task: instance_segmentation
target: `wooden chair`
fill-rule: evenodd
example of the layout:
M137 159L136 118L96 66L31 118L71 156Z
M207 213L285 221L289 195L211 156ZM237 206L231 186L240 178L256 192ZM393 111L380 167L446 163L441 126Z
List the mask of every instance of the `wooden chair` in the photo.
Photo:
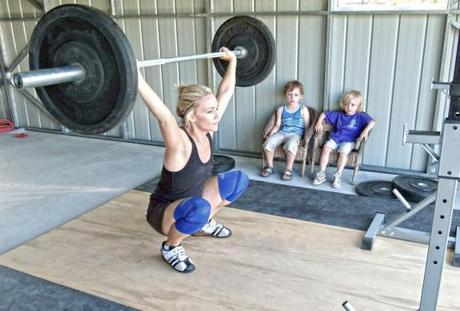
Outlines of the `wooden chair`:
M313 108L305 106L308 110L310 119L309 127L305 130L303 139L299 143L299 145L296 156L295 161L302 163L300 174L302 178L304 175L307 157L309 148L308 148L310 140L314 133L314 127L316 123L317 119L319 115L317 111ZM275 126L276 116L276 108L275 110L268 119L264 127L262 143L263 144L268 136L271 130ZM274 155L274 160L286 160L286 154L284 150L281 145L276 148ZM265 155L262 149L262 167L265 167Z
M324 129L322 133L315 133L313 139L313 147L310 153L310 172L313 179L314 177L314 171L315 163L319 163L323 145L329 138L330 134L333 129L331 125L324 122ZM355 168L354 169L352 180L352 184L355 184L356 178L359 172L360 167L362 159L362 155L364 150L365 145L365 141L363 139L361 142L357 142L354 148L348 156L347 162L346 166ZM337 163L338 152L336 151L332 151L329 159L329 163Z

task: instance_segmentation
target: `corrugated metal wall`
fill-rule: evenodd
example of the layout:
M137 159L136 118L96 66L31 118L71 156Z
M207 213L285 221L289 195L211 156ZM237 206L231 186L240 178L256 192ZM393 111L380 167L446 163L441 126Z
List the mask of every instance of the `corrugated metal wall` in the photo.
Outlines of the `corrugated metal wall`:
M337 99L345 89L359 89L366 100L366 110L377 119L378 125L369 143L363 162L372 165L423 170L427 161L424 152L410 144L401 145L402 129L405 123L411 129L432 129L437 94L430 89L431 79L439 77L444 37L445 17L441 15L367 15L331 16L329 32L331 47L329 51L330 60L327 79L329 86L326 90L326 107L335 108Z
M225 13L229 15L215 18L215 29L232 15L237 15L241 12L251 12L265 23L271 30L275 38L277 54L275 67L271 74L262 82L255 86L247 88L238 88L233 99L233 104L228 109L221 123L219 133L219 147L223 149L254 152L259 152L263 127L268 117L278 105L283 103L284 97L281 93L284 85L288 80L299 79L305 86L305 104L321 110L323 106L324 76L326 49L326 15L315 14L315 11L321 11L327 8L327 1L299 1L295 0L275 1L254 1L236 0L234 1L215 1L213 8L215 13ZM305 12L312 11L307 15L281 15L282 12Z
M218 149L246 153L257 153L261 151L260 140L261 132L266 119L276 106L283 102L281 91L285 81L298 78L305 86L305 103L319 110L338 108L337 100L346 89L358 89L364 94L367 111L377 119L377 125L365 151L364 164L381 167L426 171L427 157L419 146L401 145L402 127L406 123L410 129L429 130L439 129L444 111L445 97L430 90L431 78L448 81L452 74L456 38L456 34L446 22L446 14L401 13L336 13L328 11L328 0L221 0L155 0L90 0L68 1L50 0L41 2L47 10L65 3L78 3L94 6L112 15L128 37L138 59L152 59L204 53L208 51L215 30L232 15L251 14L259 18L271 29L276 41L277 55L275 68L267 78L256 86L237 89L220 127L217 145ZM148 81L169 107L175 112L176 92L175 87L182 83L200 83L215 86L221 80L208 61L200 60L147 68L145 74ZM42 12L28 1L0 0L0 38L2 55L6 65L10 64L29 40L30 35ZM21 94L9 86L7 94L1 89L0 117L11 117L9 107L18 126L27 126L50 129L61 129L59 125L25 99ZM161 137L156 123L139 100L124 125L114 129L105 135L162 143ZM23 71L28 69L26 56L17 69ZM6 94L11 104L6 105Z
M6 1L2 0L0 3L0 16L2 19L0 22L0 34L1 50L4 62L7 67L14 61L16 57L24 48L27 44L36 23L36 17L41 15L40 11L28 1ZM10 102L10 112L13 116L3 116L13 118L18 126L26 126L41 127L55 129L60 127L56 125L47 116L39 112L38 108L32 105L19 93L10 87L6 88L4 86L1 90L4 99L7 95ZM28 70L28 63L27 59L23 59L18 65L17 70L21 71ZM2 111L7 111L7 102L2 102ZM25 17L25 21L20 19Z

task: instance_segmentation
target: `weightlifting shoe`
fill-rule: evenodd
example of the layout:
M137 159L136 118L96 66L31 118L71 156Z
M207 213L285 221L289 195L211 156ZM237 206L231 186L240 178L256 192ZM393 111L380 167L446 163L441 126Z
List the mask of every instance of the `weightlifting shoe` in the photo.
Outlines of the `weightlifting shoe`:
M219 238L227 238L231 236L232 235L232 231L228 228L221 224L219 224L213 219L212 219L204 226L203 226L201 230L191 235L196 236L209 236Z
M163 260L170 264L171 267L178 272L187 273L191 272L195 270L195 266L190 258L186 254L184 248L180 245L173 247L167 245L165 240L161 248L161 252Z

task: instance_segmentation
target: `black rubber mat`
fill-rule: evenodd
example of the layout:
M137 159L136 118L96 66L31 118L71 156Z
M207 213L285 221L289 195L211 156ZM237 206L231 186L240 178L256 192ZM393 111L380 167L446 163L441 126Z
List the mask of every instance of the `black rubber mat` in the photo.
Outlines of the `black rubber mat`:
M160 177L158 176L153 179L141 185L140 185L133 190L135 190L147 192L151 192L150 193L154 191L159 181Z
M57 284L0 265L0 310L80 310L84 311L95 310L110 310L116 311L137 310L126 306Z
M244 195L230 205L231 207L246 210L279 216L315 222L325 224L366 231L377 212L386 214L386 222L390 222L401 214L405 214L406 210L398 200L360 196L277 184L251 180L249 186ZM434 203L424 208L423 210L401 224L400 227L421 231L430 232L434 210ZM152 192L160 179L156 178L136 188L141 191ZM451 236L455 236L455 228L460 225L460 211L455 209L451 229Z
M366 231L375 216L376 212L385 213L387 222L391 222L396 217L407 212L398 200L368 197L289 186L251 180L248 189L244 195L230 205L235 208L309 221L325 224L360 230ZM430 233L434 210L434 204L426 207L423 210L401 224L401 227ZM451 229L451 236L455 236L454 228L460 224L460 211L455 209Z

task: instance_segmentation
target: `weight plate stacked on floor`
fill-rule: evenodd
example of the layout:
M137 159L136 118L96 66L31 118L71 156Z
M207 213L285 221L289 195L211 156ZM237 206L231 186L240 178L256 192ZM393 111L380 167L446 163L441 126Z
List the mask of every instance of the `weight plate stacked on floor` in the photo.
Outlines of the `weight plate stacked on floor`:
M392 184L393 187L399 190L406 200L414 202L419 202L421 201L430 195L436 192L437 188L438 182L432 179L418 176L414 175L399 175L394 178Z
M212 174L214 175L228 171L234 168L235 166L235 162L233 158L227 156L219 155L214 155L213 158L214 162Z
M390 199L397 199L392 192L392 181L374 180L370 181L363 182L356 185L355 190L357 194L363 196L383 198Z
M124 120L132 110L137 92L137 71L136 60L130 44L124 34L115 22L104 13L96 9L79 5L63 5L47 12L40 20L33 32L30 44L29 57L30 69L34 70L51 68L75 64L80 64L85 71L85 78L81 81L36 88L37 93L47 110L66 127L76 132L84 134L100 134L109 130Z
M276 55L276 49L275 42L271 33L267 26L258 19L248 16L236 16L225 21L218 29L215 34L212 44L212 52L218 51L220 47L224 46L232 50L240 46L246 49L247 53L246 57L238 60L236 74L236 85L242 87L255 85L265 79L270 73L275 63ZM214 58L214 64L221 77L226 73L227 62Z

